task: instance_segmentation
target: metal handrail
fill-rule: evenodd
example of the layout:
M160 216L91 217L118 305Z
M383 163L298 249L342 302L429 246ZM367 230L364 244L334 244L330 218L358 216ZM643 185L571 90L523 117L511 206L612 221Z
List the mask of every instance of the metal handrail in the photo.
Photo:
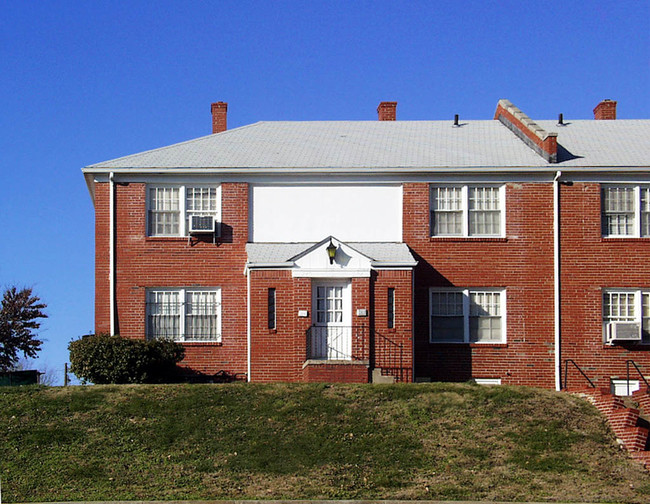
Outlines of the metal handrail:
M627 387L627 395L630 396L630 364L632 364L645 384L646 386L646 392L650 394L650 385L642 373L638 365L632 360L626 360L626 369L627 379L626 383Z
M375 336L379 338L382 342L388 346L386 360L389 368L393 368L397 367L398 376L394 377L399 381L404 381L403 352L403 344L395 342L386 336L375 330L373 332ZM376 342L373 346L376 353L378 346ZM399 358L399 363L395 362ZM398 351L398 355L394 354ZM372 363L376 365L376 362ZM376 359L376 355L375 357L374 362ZM389 348L392 347L392 350Z
M375 367L379 356L381 368L391 369L391 374L399 381L404 381L404 351L403 344L394 341L377 331L370 328L366 325L354 325L352 326L335 326L335 328L347 334L352 340L352 353L339 352L342 358L355 361L368 359L371 367ZM326 358L328 353L326 340L327 336L327 327L314 325L305 330L306 344L306 359L319 359Z
M577 364L574 360L570 359L565 359L565 367L564 386L564 390L568 390L568 364L570 363L574 365L574 366L587 381L588 381L592 388L596 388L595 384L588 377Z

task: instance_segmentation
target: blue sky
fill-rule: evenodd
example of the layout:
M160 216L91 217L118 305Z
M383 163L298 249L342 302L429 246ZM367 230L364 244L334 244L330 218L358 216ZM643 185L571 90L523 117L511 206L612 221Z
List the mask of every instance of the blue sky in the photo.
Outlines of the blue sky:
M94 329L94 210L79 169L93 163L201 136L211 133L210 102L221 100L229 102L228 127L232 128L261 120L376 120L376 105L383 100L398 101L398 120L450 120L456 113L467 119L491 119L499 98L508 98L534 119L553 119L562 111L566 119L591 119L594 106L603 98L617 99L619 119L650 118L650 1L536 1L252 1L116 2L4 0L0 10L0 286L31 286L49 306L41 335L46 341L36 365L56 371L60 381L69 341Z

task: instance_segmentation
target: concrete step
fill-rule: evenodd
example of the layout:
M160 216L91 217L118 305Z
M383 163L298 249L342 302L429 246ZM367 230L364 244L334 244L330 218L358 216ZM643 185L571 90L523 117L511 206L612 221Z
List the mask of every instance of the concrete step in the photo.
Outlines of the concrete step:
M391 384L395 383L395 377L388 375L382 375L382 368L374 368L372 372L371 380L373 384Z

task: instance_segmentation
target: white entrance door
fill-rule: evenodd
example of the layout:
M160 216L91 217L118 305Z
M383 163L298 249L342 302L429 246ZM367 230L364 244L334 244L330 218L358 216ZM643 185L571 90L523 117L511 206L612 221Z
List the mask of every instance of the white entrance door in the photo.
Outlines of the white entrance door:
M311 333L311 358L317 358L335 360L350 360L352 351L351 305L350 286L350 281L321 281L313 283L313 298L312 319L313 325Z

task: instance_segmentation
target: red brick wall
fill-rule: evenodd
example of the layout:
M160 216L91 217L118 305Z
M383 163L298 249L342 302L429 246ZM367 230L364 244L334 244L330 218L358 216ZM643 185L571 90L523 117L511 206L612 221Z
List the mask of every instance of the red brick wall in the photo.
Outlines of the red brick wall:
M312 280L308 278L293 278L289 270L252 270L251 275L251 375L252 381L294 381L298 380L319 381L368 381L367 367L352 365L335 366L319 365L303 367L307 356L306 334L312 324ZM410 310L411 302L411 277L408 271L386 271L369 278L355 278L351 279L352 313L352 326L365 328L353 333L352 347L354 359L367 361L370 357L371 329L375 320L369 316L365 317L357 315L357 309L367 309L369 315L375 302L370 298L373 291L384 299L383 315L385 324L385 286L396 286L396 296L401 310L396 317L396 329L384 333L395 344L402 344L404 349L401 364L405 369L402 377L406 381L412 378ZM269 288L276 288L276 329L268 329L268 306L267 297ZM309 317L298 317L298 310L307 310ZM383 349L382 359L389 352ZM376 365L384 365L380 358ZM374 288L377 284L382 287L378 290Z
M109 257L110 237L109 233L110 209L109 183L95 183L95 306L95 333L110 333L110 316Z
M551 183L506 184L506 238L483 239L461 238L431 238L429 226L429 185L425 183L404 184L404 240L414 251L419 264L415 272L415 303L414 310L415 334L415 377L431 377L435 380L465 380L471 378L501 378L503 383L533 385L547 387L554 387L553 324L553 188ZM505 287L507 303L507 342L503 344L429 344L429 287Z
M404 185L403 237L419 262L413 278L410 271L378 271L370 278L352 279L352 325L365 325L376 330L375 353L355 339L354 352L362 357L373 355L378 367L391 367L380 343L385 338L407 350L415 347L414 364L409 351L401 353L401 364L411 381L410 369L415 365L415 376L443 380L463 380L471 377L500 378L506 383L554 387L553 274L553 187L551 183L509 183L506 187L506 238L489 239L429 237L429 184L408 183ZM248 185L243 183L222 184L223 235L217 246L206 240L188 245L187 238L146 238L145 184L116 185L117 231L116 279L118 332L128 338L145 338L145 291L151 287L221 287L222 302L222 342L218 344L187 344L184 364L207 374L222 370L234 373L246 373L247 282L243 270L246 260L245 246L248 236ZM574 359L599 386L608 386L610 377L624 377L626 359L633 359L646 370L650 369L650 348L639 345L604 345L602 337L602 288L622 287L650 289L649 239L606 239L601 237L600 185L577 183L561 187L562 257L562 359ZM305 334L311 323L311 279L292 277L289 271L255 271L251 273L252 378L257 381L292 381L306 378L302 366L306 356ZM507 301L507 342L503 344L433 344L429 342L429 287L504 287ZM109 331L109 218L108 183L95 184L96 235L96 332ZM277 329L267 328L267 288L276 287ZM387 288L395 288L396 308L395 329L387 329ZM369 318L355 315L358 308L369 309ZM309 310L309 317L298 318L299 309ZM323 379L324 368L312 375ZM575 383L578 375L572 370L570 379Z
M332 364L317 363L308 365L303 368L302 376L302 380L307 382L362 383L368 383L369 377L369 373L367 364L356 363L342 364Z
M413 368L412 351L413 347L412 332L413 296L413 283L412 270L379 270L374 276L373 294L374 302L374 318L372 322L375 332L375 366L384 369L384 374L390 374L397 377L406 382L413 381ZM388 288L394 288L395 308L394 327L388 329Z
M310 325L311 318L301 319L297 317L298 309L311 309L310 304L297 308L300 299L307 299L311 304L310 285L302 279L295 282L289 270L254 270L250 272L251 278L251 380L256 381L298 381L301 366L305 359L305 339L300 337ZM268 329L268 288L276 288L276 329Z
M248 237L248 185L243 183L222 183L222 238L216 245L210 240L188 243L187 238L160 238L146 237L145 184L129 183L115 186L116 218L116 292L117 332L124 337L145 338L145 291L151 287L220 287L222 300L222 341L218 344L186 344L186 357L182 364L202 372L211 374L221 370L233 373L246 373L246 278L242 271L246 261L245 244ZM96 183L96 332L107 332L109 328L108 240L109 233L108 198L109 192L108 183Z
M650 345L628 344L605 345L603 341L602 324L602 290L606 288L636 288L650 289L650 239L610 239L601 237L601 196L599 184L576 183L571 186L561 186L562 224L562 359L573 359L599 387L609 387L609 379L613 377L625 378L625 360L631 359L641 366L646 375L650 374ZM569 385L587 384L574 369L569 370Z

